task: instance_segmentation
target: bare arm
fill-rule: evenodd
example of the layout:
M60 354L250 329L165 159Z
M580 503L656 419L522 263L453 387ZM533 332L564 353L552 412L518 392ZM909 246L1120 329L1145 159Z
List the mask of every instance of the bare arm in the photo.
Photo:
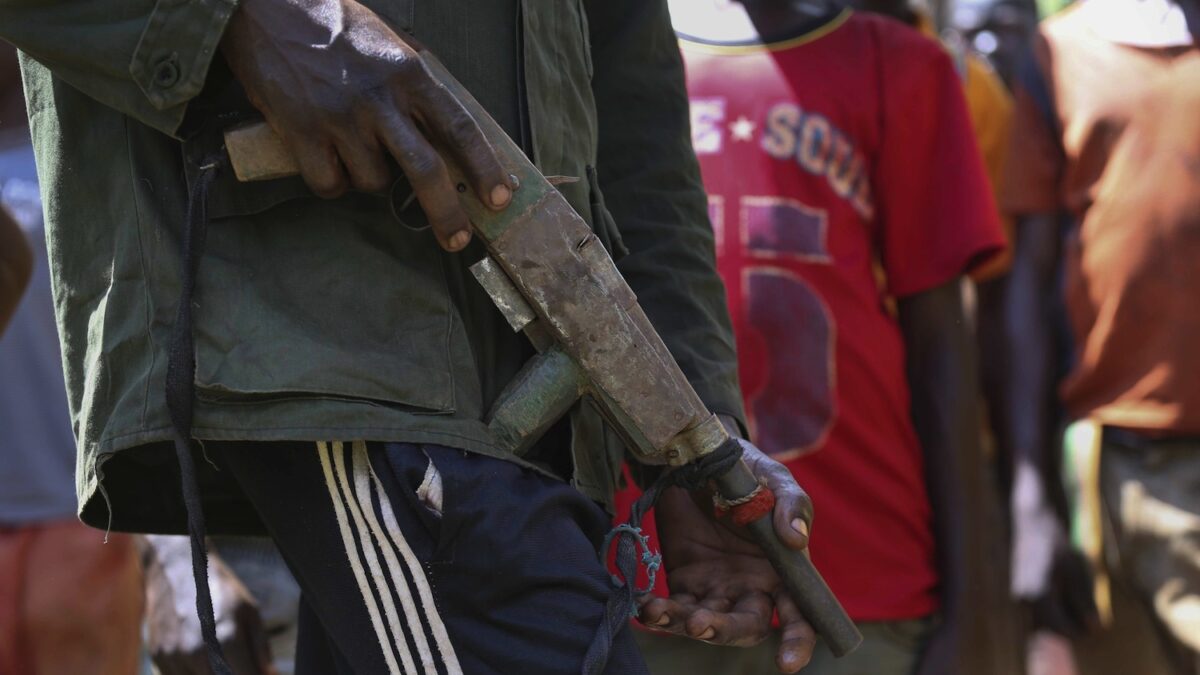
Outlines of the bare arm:
M18 305L21 296L31 276L33 263L32 252L23 232L8 213L0 206L0 334L2 334Z
M973 559L984 550L978 538L986 491L978 412L978 385L973 341L964 315L959 278L944 285L900 300L900 322L905 338L913 420L924 453L926 482L932 508L944 623L923 657L920 673L971 672L963 659L971 657L963 639L978 634L966 625L973 619L971 591L978 586L969 575L987 562Z
M1012 449L1014 464L1011 508L1014 524L1014 562L1013 592L1016 596L1031 599L1044 593L1048 582L1057 526L1046 496L1044 471L1047 464L1055 381L1053 370L1054 331L1053 326L1055 272L1059 255L1059 234L1053 214L1023 216L1017 224L1014 258L1004 310L1004 341L1009 379L1003 404L1005 422Z
M1055 272L1058 256L1058 232L1052 214L1025 216L1017 223L1014 257L1004 309L1004 341L1008 357L1010 380L1004 405L1017 465L1027 463L1034 467L1041 466L1044 458L1049 411L1054 397L1054 377L1052 371L1053 331L1051 319Z

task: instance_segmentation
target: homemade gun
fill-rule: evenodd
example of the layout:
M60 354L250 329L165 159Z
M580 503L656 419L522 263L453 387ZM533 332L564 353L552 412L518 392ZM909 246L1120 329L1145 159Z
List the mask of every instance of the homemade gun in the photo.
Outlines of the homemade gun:
M587 224L461 84L431 54L421 54L426 66L471 113L507 168L521 183L509 206L499 213L484 206L469 189L459 189L461 203L489 254L470 268L514 330L523 331L539 352L508 385L489 414L488 424L497 442L518 453L527 449L583 396L588 397L642 463L679 467L738 443L700 400L638 303L607 251ZM769 513L745 525L774 566L799 609L837 656L851 652L861 641L860 633L807 557L785 547L777 537ZM265 122L228 131L224 139L237 179L249 182L299 173L290 155ZM757 479L742 461L714 480L719 495L736 504L760 488ZM454 182L469 184L451 158L445 158Z

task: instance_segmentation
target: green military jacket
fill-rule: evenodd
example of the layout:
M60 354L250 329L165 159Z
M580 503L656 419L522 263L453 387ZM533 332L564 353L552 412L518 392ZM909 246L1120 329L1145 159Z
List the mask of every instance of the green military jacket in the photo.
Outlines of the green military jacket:
M140 531L185 531L164 392L167 349L182 281L179 245L190 180L201 157L219 147L220 93L234 86L217 48L235 0L97 0L85 3L0 0L0 36L21 48L29 115L42 184L70 409L79 448L77 479L81 518L97 526ZM210 192L208 234L195 297L195 437L208 441L369 440L440 444L519 461L494 444L482 419L503 386L532 353L523 336L514 335L466 269L483 254L477 243L461 254L443 253L430 234L398 226L384 198L359 193L328 201L315 198L297 178L246 185L222 174ZM698 169L691 150L681 61L663 0L364 0L395 28L409 32L436 54L547 173L584 179L559 188L605 243L696 389L712 410L741 418L734 349ZM555 452L567 454L563 477L596 500L607 501L617 480L621 446L588 406L578 406ZM245 531L253 519L236 487L199 461L206 510L212 531ZM555 459L528 462L550 471Z

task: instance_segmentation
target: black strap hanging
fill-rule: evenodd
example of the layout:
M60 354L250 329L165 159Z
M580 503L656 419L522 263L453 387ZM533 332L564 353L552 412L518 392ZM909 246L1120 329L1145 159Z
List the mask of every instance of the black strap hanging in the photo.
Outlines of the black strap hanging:
M223 162L223 157L216 157L202 163L189 193L188 210L180 240L183 275L178 309L171 336L166 377L166 399L173 427L173 442L179 466L181 486L191 544L193 573L196 590L196 608L211 668L216 675L233 675L217 638L215 616L208 579L208 559L205 541L206 529L194 459L191 452L194 394L195 363L192 307L200 260L204 246L207 228L207 201L209 189Z

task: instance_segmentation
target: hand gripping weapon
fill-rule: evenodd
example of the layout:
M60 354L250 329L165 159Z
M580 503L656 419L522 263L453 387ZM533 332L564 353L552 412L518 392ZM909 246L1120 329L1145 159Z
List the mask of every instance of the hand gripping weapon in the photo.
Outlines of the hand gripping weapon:
M520 186L506 210L495 212L480 203L472 190L459 190L461 202L488 254L470 269L514 329L525 333L538 352L506 388L489 414L488 425L497 442L519 454L533 443L582 396L587 396L642 463L682 468L711 455L740 456L738 443L699 399L594 232L460 83L430 53L421 54L427 69L459 100L476 121L507 168L518 178ZM859 632L806 555L786 548L775 534L769 508L745 526L767 556L802 613L838 656L851 652L862 640ZM297 174L299 169L266 123L228 130L225 145L239 181L261 180ZM746 464L739 459L712 480L724 504L738 505L763 490ZM444 157L454 182L470 184L450 157Z

